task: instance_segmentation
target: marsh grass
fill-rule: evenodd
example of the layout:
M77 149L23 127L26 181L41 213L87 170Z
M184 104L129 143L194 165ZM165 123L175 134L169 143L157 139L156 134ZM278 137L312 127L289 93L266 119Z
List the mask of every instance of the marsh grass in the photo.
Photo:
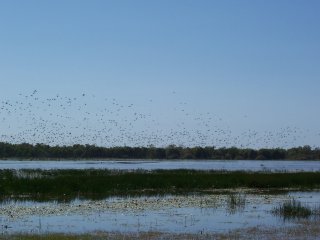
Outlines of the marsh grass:
M293 198L289 200L288 200L276 207L272 210L272 213L281 217L284 219L295 219L308 218L312 216L319 216L320 212L320 210L319 206L313 208Z
M241 193L236 194L232 193L233 194L228 195L227 200L227 208L226 208L228 213L230 214L234 214L238 212L240 212L244 210L246 201L246 197L245 194L239 194Z
M87 170L0 170L0 196L32 196L32 198L45 199L69 199L80 198L101 199L111 196L126 196L178 194L224 189L239 188L239 187L259 189L272 189L287 188L310 189L320 187L320 172L279 173L251 172L234 172L212 171L184 170L161 170L147 171L143 170L133 171L107 170L96 170L91 169Z

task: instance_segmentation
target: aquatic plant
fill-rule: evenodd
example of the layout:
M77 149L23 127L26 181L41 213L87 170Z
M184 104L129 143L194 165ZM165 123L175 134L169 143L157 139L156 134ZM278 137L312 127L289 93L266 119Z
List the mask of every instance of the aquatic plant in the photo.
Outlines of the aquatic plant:
M245 195L240 193L236 194L232 193L233 194L229 194L227 200L227 208L226 208L228 213L230 214L234 214L237 212L243 211L245 207L246 200L246 196Z
M43 197L56 199L79 198L103 198L108 196L127 195L143 195L182 194L220 189L235 188L240 187L260 189L299 188L299 189L306 188L311 189L320 187L320 172L279 173L247 172L200 171L194 170L158 170L150 171L140 170L136 171L104 170L98 170L90 169L88 170L20 170L19 172L12 170L0 170L0 192L2 196L21 195L28 195L39 198ZM231 202L238 202L231 197Z
M297 218L306 218L310 217L313 213L312 208L298 201L293 198L291 199L286 201L280 205L274 208L272 211L274 214L283 217L284 219Z

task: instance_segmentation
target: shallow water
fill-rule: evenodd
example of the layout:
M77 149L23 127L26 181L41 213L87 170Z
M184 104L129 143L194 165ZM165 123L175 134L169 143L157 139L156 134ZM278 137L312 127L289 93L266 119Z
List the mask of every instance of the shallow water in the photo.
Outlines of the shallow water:
M96 231L112 231L129 232L154 231L176 233L202 233L223 232L246 227L265 226L294 225L293 221L286 221L271 214L272 208L293 197L311 206L316 206L320 201L320 192L293 192L286 194L273 195L267 194L247 194L243 193L234 195L244 199L243 204L233 205L229 202L231 195L226 194L183 196L149 197L111 198L101 201L87 201L76 200L71 203L48 202L44 203L32 202L5 202L0 205L0 223L2 233L15 233L19 232L32 233L61 232L66 233L84 233Z
M0 160L0 169L77 169L106 169L129 170L133 170L142 169L146 170L165 169L183 169L206 170L246 171L269 171L273 172L282 171L294 172L309 171L320 171L320 161L291 161L269 160L259 161L261 160L184 160L164 161L140 160L117 161L107 160L103 161L99 160L91 160L85 161L81 160L77 161L68 160L54 161L39 161L17 160Z

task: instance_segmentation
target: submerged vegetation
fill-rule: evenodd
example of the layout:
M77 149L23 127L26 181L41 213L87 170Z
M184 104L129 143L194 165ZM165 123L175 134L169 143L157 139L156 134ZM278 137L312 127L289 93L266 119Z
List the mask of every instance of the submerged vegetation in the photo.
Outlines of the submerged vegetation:
M103 198L108 196L125 195L135 195L180 194L208 191L219 189L244 187L245 188L267 189L280 188L304 188L311 189L320 187L320 172L280 173L256 172L233 172L211 171L181 170L130 171L108 170L94 170L89 170L0 170L0 192L2 196L8 196L29 195L35 197L40 197L70 199L78 197ZM233 199L237 201L238 197Z
M26 143L19 144L15 144L0 142L0 158L75 158L79 159L84 158L109 158L132 159L235 159L250 160L254 159L261 160L284 160L288 159L295 160L320 160L320 149L318 148L313 149L309 146L299 147L288 149L274 148L276 149L258 149L260 150L246 148L242 149L234 147L228 148L202 147L180 147L173 145L168 146L164 148L160 148L152 146L146 147L100 147L93 145L79 145L79 144L71 146L51 146L43 144L38 144L34 145Z

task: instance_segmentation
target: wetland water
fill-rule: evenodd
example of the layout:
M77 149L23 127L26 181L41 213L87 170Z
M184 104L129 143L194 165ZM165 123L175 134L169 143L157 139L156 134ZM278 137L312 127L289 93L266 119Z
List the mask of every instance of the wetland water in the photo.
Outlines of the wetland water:
M87 200L75 199L70 202L44 202L17 200L10 198L0 203L0 229L2 234L27 233L87 233L100 231L111 232L124 232L133 233L153 231L153 232L202 234L209 233L225 233L233 230L254 227L265 227L294 226L299 223L295 220L285 221L280 217L272 214L271 210L287 200L294 198L311 207L317 206L320 201L320 191L306 192L294 192L275 194L260 192L253 193L247 190L238 190L233 194L227 193L184 195L149 196L139 197L113 197L102 200ZM166 161L137 160L119 161L106 160L56 161L38 161L0 160L0 169L41 169L45 170L52 169L106 169L131 170L180 169L242 171L264 171L313 172L320 171L320 161L262 161L250 160L224 161L216 160L212 161L204 160L188 161L184 160Z
M2 233L47 233L51 232L76 233L84 233L98 231L134 232L147 231L152 231L174 233L200 233L225 232L236 229L260 226L273 227L281 225L286 226L294 225L296 221L285 221L281 218L273 215L270 211L276 206L292 197L310 206L316 206L320 200L320 192L291 192L284 194L255 194L242 192L234 195L241 200L235 205L229 199L233 196L228 194L194 195L183 196L147 197L113 198L98 201L82 200L75 200L69 203L47 202L42 203L29 201L13 201L3 202L0 206L0 220Z
M133 170L142 169L146 170L167 169L183 169L206 170L244 171L267 171L276 172L280 171L295 172L311 172L320 171L320 161L308 161L296 160L292 161L286 160L285 161L279 160L179 160L167 161L161 160L157 161L151 160L130 160L124 161L116 160L77 160L45 161L37 160L33 161L25 160L0 160L0 169L41 169L45 170L52 169L106 169L129 170Z

